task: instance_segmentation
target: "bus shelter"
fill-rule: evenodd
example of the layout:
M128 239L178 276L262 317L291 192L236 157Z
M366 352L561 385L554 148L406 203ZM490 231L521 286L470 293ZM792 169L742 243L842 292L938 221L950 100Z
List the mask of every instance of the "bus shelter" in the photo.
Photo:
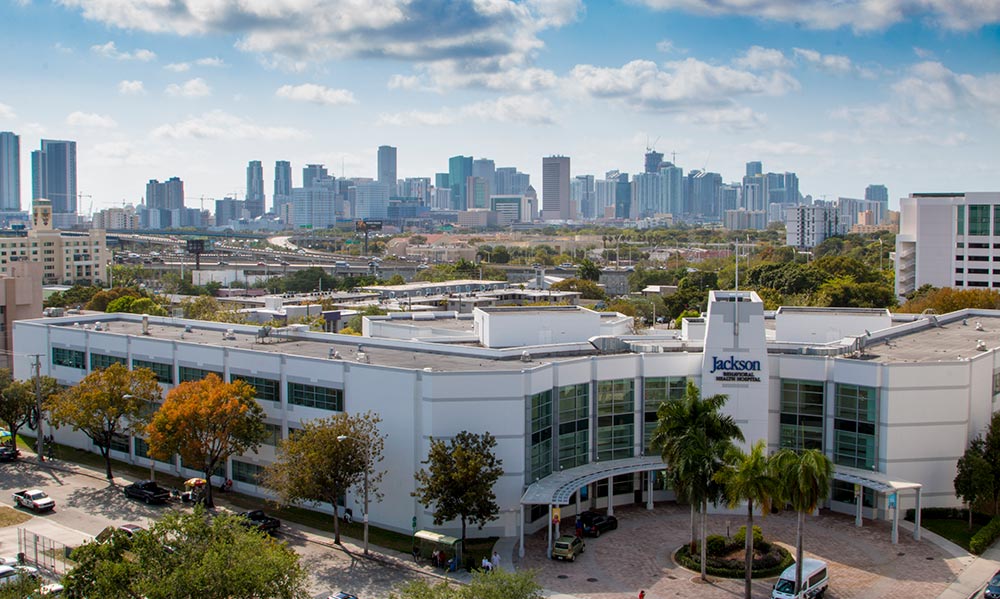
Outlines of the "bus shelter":
M461 539L427 530L417 530L414 535L415 545L414 550L419 557L432 561L437 552L443 552L446 559L442 561L449 571L456 571L461 564L463 547ZM442 563L435 563L439 567Z

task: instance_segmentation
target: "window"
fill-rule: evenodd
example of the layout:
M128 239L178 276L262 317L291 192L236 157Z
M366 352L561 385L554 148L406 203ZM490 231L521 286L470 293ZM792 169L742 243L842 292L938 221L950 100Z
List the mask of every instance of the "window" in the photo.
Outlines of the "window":
M163 363L143 360L133 359L132 362L133 369L142 368L146 368L154 372L158 382L168 384L174 384L173 373L173 368L172 364Z
M967 246L971 249L989 249L991 244L987 243L976 243L970 242Z
M111 365L116 363L126 365L126 359L121 357L91 352L90 357L90 368L92 371L105 369Z
M834 463L841 465L868 470L874 466L876 461L877 423L878 402L876 388L847 384L837 384L835 389L834 438Z
M987 262L989 261L989 256L971 255L968 256L968 261Z
M968 226L968 235L986 236L990 236L990 217L991 205L969 205Z
M199 472L204 472L204 465L198 464L192 464L185 461L182 456L181 461L181 467ZM212 476L224 478L226 477L225 468L225 462L223 459L222 463L218 464L212 472Z
M288 403L298 405L334 411L344 411L343 390L289 382L288 387Z
M957 231L956 231L958 235L965 235L965 206L956 206L957 212L957 217L956 221L957 225Z
M1000 371L996 371L993 376L993 395L1000 394Z
M133 437L134 449L134 453L137 458L149 458L149 453L148 455L149 447L145 439L138 437ZM157 460L155 461L165 464L174 465L174 460L172 459L167 461Z
M130 439L128 436L116 433L112 437L110 445L110 450L128 454L130 450Z
M969 268L968 271L969 274L989 274L989 269L985 268Z
M634 440L634 379L619 379L608 381L599 381L597 385L597 457L601 460L610 460L632 457Z
M552 394L551 389L543 392L532 395L529 400L530 437L529 446L529 473L531 482L548 476L552 471Z
M560 469L571 468L589 463L589 425L590 385L586 383L563 386L558 388L558 417L559 425L558 448L558 460Z
M644 379L644 431L643 446L649 451L651 438L657 424L658 418L657 413L660 406L665 402L682 399L685 395L687 381L686 377L655 377Z
M795 380L783 379L781 383L780 420L780 447L795 449L816 449L823 450L824 392L824 383L819 381Z
M255 388L255 397L259 400L264 400L276 402L280 402L279 391L279 382L275 380L251 376L237 375L231 375L231 381L242 380Z
M221 380L224 374L220 372L185 366L179 366L179 382L199 381L205 378L210 374L216 374Z
M55 347L53 347L51 359L53 365L63 366L72 368L85 369L85 353L81 351Z
M964 270L963 268L956 268L955 271L956 274L963 274Z
M232 480L255 485L259 484L258 480L264 468L258 465L248 463L233 459L231 463L232 465Z
M264 423L265 430L267 431L267 437L262 442L264 445L277 446L282 437L281 430L281 426L276 424Z

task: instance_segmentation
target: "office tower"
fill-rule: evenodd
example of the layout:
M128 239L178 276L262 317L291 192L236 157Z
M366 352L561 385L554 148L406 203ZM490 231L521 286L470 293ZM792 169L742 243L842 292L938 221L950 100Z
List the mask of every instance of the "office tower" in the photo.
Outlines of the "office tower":
M720 174L708 172L701 170L690 171L685 179L685 212L695 217L714 221L720 220L724 213L720 208L719 201L719 191L722 185L722 178Z
M881 211L881 219L879 223L887 222L889 209L888 206L888 191L886 185L876 184L868 185L865 191L865 199L867 200L879 202L882 208Z
M571 201L575 210L580 218L592 219L597 217L596 211L595 194L595 181L593 175L579 175L574 177L571 183Z
M496 195L523 195L530 185L530 175L520 172L514 167L500 167L495 170L496 190Z
M523 196L513 195L493 195L490 199L490 210L497 213L496 220L497 227L505 227L517 222L522 222L522 213L526 208Z
M389 190L390 195L396 195L397 173L397 148L390 146L384 145L378 147L377 158L377 182L387 186Z
M829 237L846 234L850 227L841 222L840 215L836 206L823 204L810 206L797 205L788 207L785 211L786 245L799 248L812 248L821 243Z
M736 183L720 186L718 192L718 205L721 214L725 215L727 211L737 210L739 206L739 197L741 186Z
M161 183L154 179L148 182L146 188L146 207L152 209L174 210L184 208L184 200L185 198L183 181L177 177L173 177L168 180Z
M467 201L467 178L472 175L472 169L473 157L459 155L449 158L449 170L448 177L450 186L452 191L451 198L451 210L465 210Z
M449 173L436 173L434 186L438 189L443 189L447 188L450 189Z
M32 152L32 173L33 199L50 199L53 214L77 214L77 155L76 142L72 141L41 139L41 149Z
M235 198L225 198L215 202L215 222L216 226L227 226L236 221L249 217L249 213L247 209L244 201L233 199Z
M618 170L607 171L604 179L595 180L594 197L596 218L613 218L615 214L615 197L617 186Z
M664 154L651 149L648 149L645 155L644 166L644 173L657 173L663 161Z
M354 217L358 219L386 219L389 199L389 186L381 183L373 182L355 184Z
M311 185L301 188L293 188L291 205L292 223L288 223L296 228L313 229L327 228L336 224L336 202L334 189L328 185Z
M430 206L430 190L431 192L430 178L426 177L411 177L403 180L397 191L400 197L418 198L424 206Z
M871 212L870 219L875 222L870 224L882 222L883 219L882 206L881 202L851 198L839 197L834 204L837 208L839 216L839 220L848 230L859 223L859 218L869 219L869 217L861 216Z
M746 163L746 170L745 177L752 177L763 174L762 167L762 163L759 161L752 161Z
M303 169L303 182L302 184L304 188L312 185L315 179L325 179L328 177L328 173L323 164L308 164Z
M275 161L274 177L273 208L274 213L280 213L281 206L291 201L292 179L292 175L291 166L289 161Z
M260 160L249 161L246 173L246 193L245 197L246 207L250 215L251 219L256 218L264 214L266 199L265 201L264 185L262 164Z
M538 220L539 204L536 190L529 184L525 190L524 195L526 209L522 210L522 218L527 222Z
M19 136L11 132L0 132L0 211L7 212L20 212L20 153Z
M570 158L565 156L551 156L543 158L542 173L543 180L542 201L543 220L570 220L574 218L572 206L570 199Z
M489 203L488 180L479 177L471 176L467 178L466 187L467 192L466 205L466 209L487 209Z
M487 182L487 197L497 194L496 183L496 170L494 160L482 158L473 161L472 170L472 176L482 179Z
M616 178L617 180L615 194L615 218L624 219L631 218L632 200L632 185L629 181L629 177L628 173L617 173Z

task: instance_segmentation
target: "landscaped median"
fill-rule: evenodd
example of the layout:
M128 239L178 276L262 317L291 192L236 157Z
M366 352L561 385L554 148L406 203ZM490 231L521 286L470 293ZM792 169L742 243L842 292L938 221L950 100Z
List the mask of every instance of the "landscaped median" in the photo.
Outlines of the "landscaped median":
M707 560L706 567L707 574L718 577L740 579L745 578L745 527L741 527L738 533L731 538L720 535L708 535L706 545ZM760 528L754 526L754 556L752 568L752 577L758 579L776 576L793 563L794 559L788 550L776 543L767 542L763 537ZM693 554L686 543L674 553L674 560L683 567L696 572L701 572L700 549L696 544Z

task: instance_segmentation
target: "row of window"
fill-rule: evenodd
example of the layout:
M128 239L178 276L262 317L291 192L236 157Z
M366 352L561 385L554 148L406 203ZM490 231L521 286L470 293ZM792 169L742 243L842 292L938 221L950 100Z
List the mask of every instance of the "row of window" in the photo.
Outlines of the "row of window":
M237 459L231 459L232 473L231 478L236 481L257 485L264 468L259 465L241 461ZM111 441L111 450L129 454L130 439L134 444L134 455L139 458L148 458L148 443L140 437L133 437L117 434ZM221 464L213 471L213 475L223 478L226 478L225 465ZM201 467L186 463L182 458L181 467L196 471L202 471ZM165 462L157 460L164 464L175 464L174 459ZM280 438L280 425L277 432Z
M982 205L956 206L957 213L956 224L956 233L965 236L967 228L969 236L991 236L991 220L993 221L993 231L1000 235L1000 205ZM991 219L991 210L993 218Z
M834 413L832 449L835 464L870 470L876 465L878 432L877 428L879 403L876 389L872 387L837 383L834 392ZM821 381L795 380L782 379L779 442L781 448L825 450L824 427L825 401L825 383Z

